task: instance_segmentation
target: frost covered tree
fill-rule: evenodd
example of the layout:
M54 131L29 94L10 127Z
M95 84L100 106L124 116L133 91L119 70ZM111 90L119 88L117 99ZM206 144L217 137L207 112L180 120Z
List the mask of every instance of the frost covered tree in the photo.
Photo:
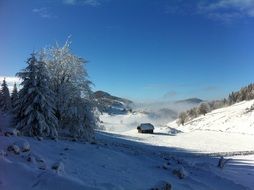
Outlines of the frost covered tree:
M231 92L233 93L229 94L228 100L230 105L231 105L237 102L238 96L237 98L237 93Z
M82 98L76 98L69 101L69 106L65 113L63 117L64 117L63 121L67 123L65 123L69 128L70 133L73 137L78 138L83 138L91 140L93 137L93 126L97 125L96 124L96 121L94 115L91 103L86 100Z
M187 111L188 116L191 118L196 118L198 116L198 112L196 107L193 108Z
M41 52L41 56L47 65L47 68L49 73L51 86L53 90L56 95L56 115L59 121L59 125L61 129L69 129L72 136L79 137L84 137L89 138L93 136L93 129L95 126L95 120L93 112L92 95L91 89L90 87L91 83L88 79L88 75L85 68L86 61L83 59L73 54L70 49L70 42L68 41L61 47L57 44L51 48L45 49Z
M36 55L33 53L27 62L28 66L16 75L23 80L21 84L22 88L19 92L19 98L14 111L16 118L16 128L20 130L22 134L32 136L44 136L57 137L57 127L58 121L54 114L54 95L50 87L49 83L49 79L45 64L43 61L37 59Z
M204 115L210 111L210 107L208 103L201 103L199 107L198 106L198 110L199 114L203 114Z
M14 108L18 100L18 92L16 83L14 83L13 90L11 94L11 104L13 108Z
M184 125L187 120L188 116L186 112L181 112L179 115L179 121L178 119L179 124L180 124Z
M233 93L229 94L228 99L229 104L231 105L237 102L239 102L245 100L249 100L254 99L254 84L249 84L248 86L241 88L239 91L235 92L231 92Z
M5 113L10 111L11 109L11 99L8 86L5 79L4 78L2 85L1 84L0 99L0 105L1 111L5 112Z

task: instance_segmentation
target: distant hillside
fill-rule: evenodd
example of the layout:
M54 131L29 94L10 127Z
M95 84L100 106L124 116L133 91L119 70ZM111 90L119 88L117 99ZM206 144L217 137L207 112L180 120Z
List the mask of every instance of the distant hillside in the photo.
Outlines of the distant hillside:
M102 112L106 112L110 114L123 114L129 111L130 110L130 106L133 102L130 100L114 96L106 92L102 91L95 91L93 95L97 104L98 109Z
M177 104L185 104L183 103L192 104L198 104L204 101L204 100L197 98L190 98L188 99L181 100L174 102Z
M254 109L252 105L254 104L254 100L250 100L248 101L244 101L234 104L230 106L217 109L210 112L205 115L201 115L195 118L188 121L183 125L179 125L177 120L168 123L168 127L174 128L181 131L185 132L194 131L208 131L223 132L232 133L249 134L254 135Z
M193 119L203 114L205 115L205 114L214 110L232 105L239 102L246 101L254 99L254 84L252 83L248 85L244 87L243 87L238 91L230 93L228 97L221 100L217 100L206 102L201 103L198 107L193 107L193 108L179 114L179 123L184 124L184 123ZM187 99L187 101L191 101L196 102L200 101L200 99L194 98L190 99Z

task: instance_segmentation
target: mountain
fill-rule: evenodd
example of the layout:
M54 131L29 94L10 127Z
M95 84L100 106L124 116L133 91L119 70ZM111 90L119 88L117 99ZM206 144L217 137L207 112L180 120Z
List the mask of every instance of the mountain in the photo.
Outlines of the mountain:
M131 108L130 106L133 102L132 101L127 99L114 96L106 92L102 91L95 91L93 95L98 107L99 111L104 112L111 114L124 114L128 112Z
M204 101L204 100L197 98L189 98L187 99L181 100L174 102L177 104L186 104L184 103L191 104L198 104Z

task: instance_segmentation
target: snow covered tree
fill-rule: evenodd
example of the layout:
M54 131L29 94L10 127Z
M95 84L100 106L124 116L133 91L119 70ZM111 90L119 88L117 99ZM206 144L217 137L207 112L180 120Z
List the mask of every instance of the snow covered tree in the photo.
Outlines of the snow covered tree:
M18 92L16 83L14 83L13 92L12 90L11 99L11 104L13 108L15 107L16 103L18 100Z
M198 112L196 107L193 108L187 111L188 116L191 118L196 118L198 116Z
M0 93L0 107L3 112L5 112L5 113L10 111L11 109L11 99L9 91L8 86L5 79L4 78L2 85Z
M96 121L91 107L90 102L82 98L76 98L69 101L69 105L63 117L63 121L66 122L65 125L68 125L70 133L74 138L84 138L90 140L94 139L93 138L93 127L90 126L96 126Z
M186 112L181 112L179 115L179 121L178 119L179 124L185 125L184 124L187 120L188 116Z
M204 115L210 111L210 107L208 103L201 103L199 107L198 106L198 110L199 114L203 114Z
M88 79L88 75L85 68L86 61L83 59L73 54L70 49L70 43L68 40L63 47L57 45L45 50L41 52L41 56L47 65L47 68L49 72L51 86L56 95L56 115L59 121L59 125L61 129L66 129L67 127L73 136L83 137L82 133L83 134L88 134L85 136L93 135L93 129L95 126L93 114L92 93L90 87L91 83Z
M229 95L228 100L230 105L231 105L237 102L237 93L233 92L230 94Z
M49 79L47 71L44 62L40 60L38 62L36 55L33 53L27 62L28 66L23 70L16 75L23 80L21 84L22 88L19 92L19 98L14 111L16 118L16 128L20 130L22 134L33 136L44 136L57 137L57 130L56 130L58 122L54 114L54 95L49 85Z

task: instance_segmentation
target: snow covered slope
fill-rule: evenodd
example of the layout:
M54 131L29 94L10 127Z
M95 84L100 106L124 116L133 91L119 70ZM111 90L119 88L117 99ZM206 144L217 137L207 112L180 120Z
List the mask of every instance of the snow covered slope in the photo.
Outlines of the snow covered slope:
M235 104L231 106L215 110L205 116L201 116L193 120L188 122L183 126L178 126L176 120L167 124L157 123L141 114L133 115L129 114L124 116L112 117L108 115L103 115L101 118L106 128L112 130L109 132L121 134L127 138L142 142L159 146L182 148L198 152L214 153L215 152L226 152L249 151L254 151L254 111L247 112L247 110L254 102L254 100L250 101L246 101ZM137 125L144 122L150 122L155 125L155 134L139 134L136 129ZM125 129L121 131L113 129Z
M170 127L175 128L184 132L189 132L198 130L199 131L208 131L223 132L239 134L243 134L254 135L254 111L248 111L249 108L254 104L254 100L250 100L252 101L244 101L225 108L217 109L209 113L204 116L203 115L188 122L183 126L178 126L176 122L172 122L168 123L169 128Z
M106 92L102 91L97 91L93 93L94 99L100 112L103 112L111 114L125 114L131 109L130 106L133 102L127 99L114 96Z
M254 104L254 100L249 101L244 101L231 106L215 110L205 115L194 119L188 122L183 126L178 126L176 121L165 123L157 123L144 115L144 114L139 113L135 115L131 114L120 116L103 115L101 118L109 132L115 135L122 139L126 139L132 142L138 142L157 147L157 151L161 150L170 151L170 154L176 155L178 157L184 157L184 159L193 164L207 170L208 173L211 173L211 165L216 165L216 161L211 157L229 156L230 161L223 171L220 172L216 171L216 173L224 178L230 179L239 184L243 184L248 189L253 189L254 185L253 181L254 173L254 111L250 111L249 108ZM141 134L137 132L137 125L145 122L150 122L155 125L155 134ZM122 131L114 130L119 128L123 129ZM231 189L228 187L224 187L224 189ZM210 189L218 189L213 187ZM191 154L186 154L187 152Z

